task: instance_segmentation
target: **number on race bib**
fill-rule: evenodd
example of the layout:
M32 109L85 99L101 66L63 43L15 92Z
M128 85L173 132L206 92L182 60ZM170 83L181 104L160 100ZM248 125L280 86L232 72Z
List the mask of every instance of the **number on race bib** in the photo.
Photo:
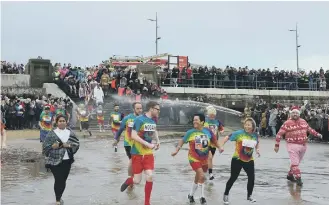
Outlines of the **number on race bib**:
M156 129L156 125L154 124L144 124L144 131L154 132Z
M208 137L205 135L198 135L200 136L196 136L195 139L195 149L201 150L199 149L207 148L208 146Z
M253 140L243 139L242 142L242 146L245 147L251 148L255 148L255 147L257 143L257 141Z
M45 122L51 122L51 118L48 116L44 116L43 119Z
M128 122L128 127L132 128L134 124L134 122Z

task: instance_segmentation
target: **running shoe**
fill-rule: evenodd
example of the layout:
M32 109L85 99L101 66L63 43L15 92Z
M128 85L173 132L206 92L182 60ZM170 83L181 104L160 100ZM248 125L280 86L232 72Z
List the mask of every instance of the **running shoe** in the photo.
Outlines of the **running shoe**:
M200 204L204 205L207 204L206 199L203 197L201 197L200 200Z
M188 194L188 198L190 203L191 204L195 203L194 197L189 195Z
M129 184L127 183L127 179L121 186L120 191L123 192L129 187Z
M209 176L209 180L214 180L214 178L213 174L210 174Z
M228 205L229 203L229 196L228 195L224 195L223 200L225 205Z
M296 180L293 175L287 175L287 180L291 181L292 182L296 182Z
M251 197L253 196L249 196L248 198L247 196L247 200L253 203L257 201Z

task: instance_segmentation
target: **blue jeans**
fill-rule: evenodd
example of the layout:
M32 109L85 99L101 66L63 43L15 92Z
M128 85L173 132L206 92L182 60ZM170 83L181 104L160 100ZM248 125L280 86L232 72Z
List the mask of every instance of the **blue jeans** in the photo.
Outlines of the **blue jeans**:
M272 136L276 137L276 126L270 126L272 132Z

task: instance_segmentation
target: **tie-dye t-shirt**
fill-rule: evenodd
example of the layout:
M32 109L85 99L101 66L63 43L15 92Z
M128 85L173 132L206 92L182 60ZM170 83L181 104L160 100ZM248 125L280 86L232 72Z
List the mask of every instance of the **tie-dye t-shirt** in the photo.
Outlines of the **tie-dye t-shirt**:
M183 138L184 143L189 143L189 149L188 158L190 163L203 161L208 159L209 147L210 143L218 144L217 143L217 139L210 129L206 128L201 129L203 130L198 130L193 128L187 131Z
M87 111L83 109L84 110L80 110L80 117L79 118L81 122L88 122L89 120L88 112Z
M156 123L153 119L149 118L145 115L141 115L135 119L133 129L137 132L138 136L149 143L151 143L154 135L156 131ZM133 143L131 147L131 154L140 155L146 155L153 154L153 150L139 143L140 142L133 141Z
M43 130L49 131L52 130L52 114L50 112L47 114L43 111L40 116L40 122L42 131Z
M224 129L224 125L218 120L216 119L212 119L206 118L206 120L204 124L204 127L208 128L213 132L216 137L217 141L218 139L218 132L223 130ZM210 147L216 148L215 144L211 143L210 142Z
M96 114L97 112L97 120L103 120L104 122L104 114L102 109L97 109Z
M132 113L125 117L124 118L121 123L121 125L119 131L117 133L118 136L116 137L117 139L121 134L124 130L124 146L132 146L133 140L131 138L131 132L134 124L134 120L135 120L137 116Z
M119 130L120 126L121 117L121 113L119 112L111 112L110 115L110 117L112 120L111 126L112 130L117 131Z
M244 162L248 162L252 160L254 160L253 157L253 153L254 149L259 141L258 138L258 134L256 133L248 134L250 133L245 132L245 130L239 130L235 132L234 131L231 135L230 133L229 140L232 141L236 141L236 146L235 151L233 155L233 158L238 159Z

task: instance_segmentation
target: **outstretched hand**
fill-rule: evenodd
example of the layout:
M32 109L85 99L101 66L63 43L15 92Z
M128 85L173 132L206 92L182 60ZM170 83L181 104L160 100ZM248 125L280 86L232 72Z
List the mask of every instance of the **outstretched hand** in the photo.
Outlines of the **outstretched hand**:
M258 149L257 148L256 153L258 157L262 156L260 154L260 150Z
M154 149L157 150L160 148L160 143L158 143L156 144Z
M117 146L118 142L119 141L115 140L114 141L112 145L113 147Z
M279 150L279 147L275 147L274 150L277 154Z
M171 155L173 157L177 155L178 151L174 151L176 152L172 152Z

